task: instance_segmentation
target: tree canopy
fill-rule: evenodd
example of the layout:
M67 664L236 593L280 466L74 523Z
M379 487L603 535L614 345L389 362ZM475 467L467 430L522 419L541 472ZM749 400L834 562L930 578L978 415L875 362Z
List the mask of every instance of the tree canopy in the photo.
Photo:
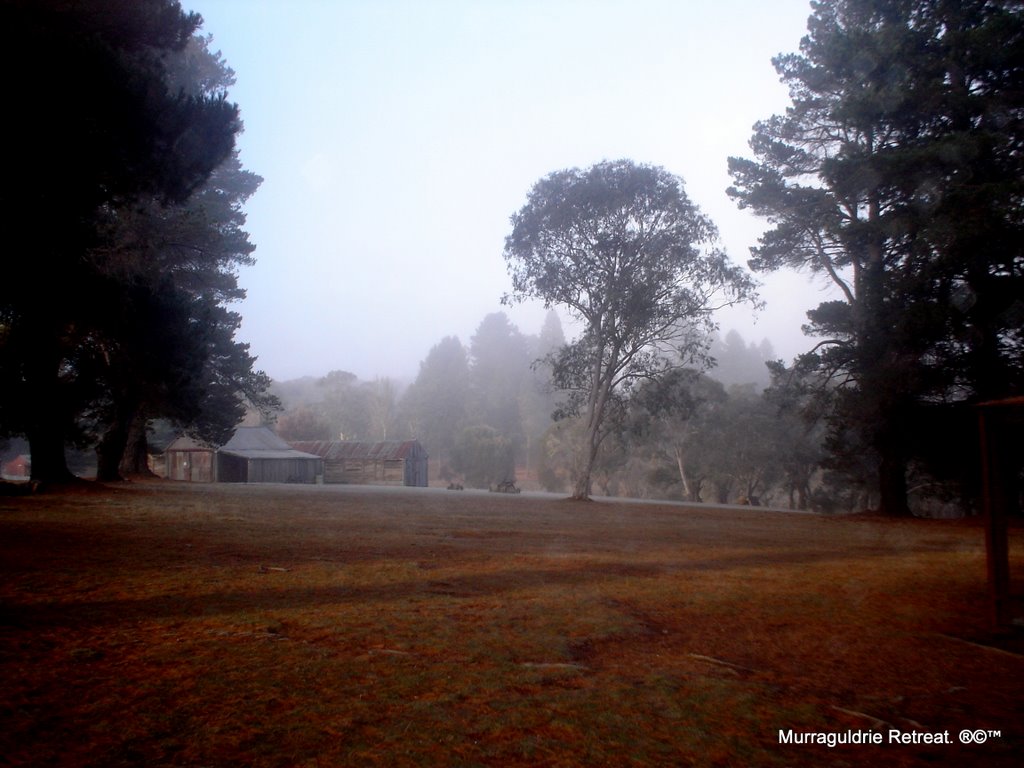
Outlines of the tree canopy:
M488 314L480 324L469 345L471 394L469 412L470 418L474 423L491 427L519 449L524 441L523 425L523 397L527 388L530 360L526 340L503 312Z
M407 392L405 399L405 417L408 433L420 439L434 458L443 464L449 459L459 434L466 425L468 403L470 398L470 372L467 352L458 337L448 336L433 347L420 365L419 373Z
M534 185L523 208L512 217L512 231L506 240L504 254L514 287L506 302L537 298L549 306L560 305L585 326L581 337L563 349L554 368L557 380L577 395L574 405L585 414L587 444L584 461L573 495L579 499L590 495L590 475L601 444L608 433L602 427L611 402L628 382L666 368L670 352L676 361L689 362L701 352L716 309L752 297L753 283L718 247L715 225L687 198L681 179L658 167L622 160L552 173Z
M129 435L152 416L168 416L206 436L220 436L240 418L240 395L261 402L270 380L254 370L248 347L233 340L241 318L223 305L242 296L233 270L252 261L241 205L261 181L242 169L232 148L240 124L237 107L225 98L233 74L196 34L202 18L169 0L26 3L12 0L0 6L9 41L2 54L7 70L27 73L12 80L9 98L17 110L1 129L6 146L19 148L8 166L0 202L5 229L20 247L9 251L8 277L0 287L0 403L17 403L17 408L0 406L0 430L25 434L31 447L33 478L44 482L70 479L64 456L65 441L75 437L85 443L98 437L99 477L116 479Z
M801 368L817 373L833 393L831 419L833 444L873 457L880 508L891 514L907 514L907 472L913 453L910 418L920 404L1006 395L1021 386L1021 312L1013 312L1011 295L1020 296L1022 274L1021 159L1024 27L1019 3L982 0L837 0L815 3L800 53L776 57L775 67L790 89L792 104L785 113L756 124L751 146L756 160L730 158L731 194L741 206L767 217L772 225L753 252L754 270L805 269L828 276L840 296L809 312L809 329L825 340L800 360Z

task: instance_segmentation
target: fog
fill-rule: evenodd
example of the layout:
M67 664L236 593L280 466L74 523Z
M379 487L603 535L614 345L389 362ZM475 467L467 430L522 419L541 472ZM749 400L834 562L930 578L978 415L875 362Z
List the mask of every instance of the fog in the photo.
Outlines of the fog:
M716 222L730 257L744 264L765 223L736 208L726 195L728 155L746 155L753 123L785 109L789 99L770 62L774 54L796 51L809 14L808 0L720 0L716 3L634 0L449 2L196 0L185 7L203 14L204 29L238 78L228 97L239 104L246 129L239 142L243 165L266 180L245 209L258 263L239 275L249 296L235 308L244 316L241 334L267 373L280 380L344 369L368 380L376 376L412 377L430 348L448 334L466 340L511 287L501 254L511 215L521 206L532 183L554 170L623 157L662 166L685 179L688 196ZM768 337L778 356L788 359L809 345L799 332L806 310L821 302L823 288L800 275L761 276L766 309L756 315L748 308L722 312L722 334L733 328L751 343ZM524 334L538 333L544 313L539 305L505 309Z

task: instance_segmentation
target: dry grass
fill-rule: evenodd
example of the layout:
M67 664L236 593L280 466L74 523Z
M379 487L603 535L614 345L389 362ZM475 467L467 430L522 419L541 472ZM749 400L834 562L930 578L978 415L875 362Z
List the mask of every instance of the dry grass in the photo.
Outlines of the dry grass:
M912 522L557 500L431 490L140 484L65 495L0 499L0 763L30 766L245 766L898 765L1015 766L1024 747L1021 728L1023 660L1013 638L991 637L986 628L983 537L977 522ZM870 728L952 732L953 745L811 746L779 745L779 729L840 732ZM962 728L1001 730L987 745L961 746L956 736Z

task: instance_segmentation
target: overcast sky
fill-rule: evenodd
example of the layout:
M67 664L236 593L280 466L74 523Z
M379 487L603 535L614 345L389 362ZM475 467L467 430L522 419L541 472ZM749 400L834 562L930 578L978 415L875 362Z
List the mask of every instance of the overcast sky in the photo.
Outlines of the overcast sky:
M245 317L239 337L250 343L262 369L278 381L342 368L368 380L376 376L413 377L430 348L448 334L468 342L484 315L504 309L524 333L538 333L544 313L540 307L502 308L499 298L511 288L501 253L511 217L536 181L555 170L623 158L661 166L685 179L688 196L715 221L730 256L744 265L764 223L737 209L726 195L728 156L747 155L753 122L784 110L789 100L770 62L774 54L797 51L810 10L808 0L187 0L183 5L204 15L204 28L238 77L229 97L239 104L246 129L239 142L243 165L266 179L246 209L258 263L240 273L249 298L236 307ZM809 346L799 331L805 311L822 301L822 286L801 275L761 276L767 308L756 317L748 309L721 315L722 332L736 328L748 342L769 338L786 360Z

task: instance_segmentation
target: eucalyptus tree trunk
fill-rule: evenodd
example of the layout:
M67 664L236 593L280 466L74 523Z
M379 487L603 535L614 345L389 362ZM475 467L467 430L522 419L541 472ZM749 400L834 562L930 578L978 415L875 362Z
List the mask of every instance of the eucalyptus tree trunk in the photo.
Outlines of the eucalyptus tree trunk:
M593 363L591 391L588 398L587 415L587 424L585 432L583 465L575 483L572 498L578 500L590 499L591 494L591 477L603 437L601 430L604 420L605 412L613 381L612 365L603 366L600 356Z
M684 497L685 501L697 502L701 502L701 482L699 478L696 485L691 480L686 470L685 463L685 455L682 446L677 444L673 446L673 452L683 489Z
M584 444L583 464L575 482L572 497L576 500L588 500L591 495L591 477L600 446L600 419L597 415L595 402L588 410L587 428L585 433Z

